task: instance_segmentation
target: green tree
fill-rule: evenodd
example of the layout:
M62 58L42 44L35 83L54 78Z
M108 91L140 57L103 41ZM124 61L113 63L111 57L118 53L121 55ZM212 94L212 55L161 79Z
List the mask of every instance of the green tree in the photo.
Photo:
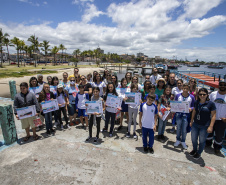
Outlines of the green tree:
M27 58L29 50L29 46L25 45L24 48L24 49L26 56L26 62L28 58ZM25 65L25 60L24 62L24 67Z
M78 59L78 55L82 53L81 52L80 49L77 49L73 51L73 55L75 55L75 58Z
M18 68L20 66L19 63L19 55L20 43L20 39L16 37L15 36L12 40L11 38L11 43L15 45L14 46L17 51L17 58Z
M44 53L46 64L47 66L47 61L46 56L48 53L48 51L52 51L48 48L50 47L49 42L50 41L45 40L39 45L42 47L41 50L44 51L45 55Z
M55 57L56 54L59 50L60 49L56 46L54 46L51 50L52 55L53 53L54 59L54 66L56 64Z
M31 42L31 46L34 46L32 47L34 56L35 54L34 53L40 50L39 49L38 47L40 47L39 40L38 42L38 37L34 36L36 35L31 35L28 39L29 42ZM35 59L35 68L36 66L36 57Z
M67 49L65 47L63 44L60 44L59 46L59 50L61 50L62 52L61 59L62 57L62 65L63 63L63 51Z
M1 60L1 67L3 67L3 53L4 39L10 36L9 35L8 33L4 33L4 35L2 29L0 29L0 46Z
M25 44L24 40L20 40L19 48L20 58L21 58L21 53L23 50L24 52L24 48ZM24 53L23 51L23 60L21 59L21 64L22 66L22 61L24 60ZM24 61L24 62L25 62L26 61Z
M7 47L11 46L14 46L11 42L6 36L3 41L5 46L6 46L8 55L8 61L10 65L10 59L9 48Z
M73 57L74 58L70 58L69 61L74 63L75 67L77 67L78 59Z

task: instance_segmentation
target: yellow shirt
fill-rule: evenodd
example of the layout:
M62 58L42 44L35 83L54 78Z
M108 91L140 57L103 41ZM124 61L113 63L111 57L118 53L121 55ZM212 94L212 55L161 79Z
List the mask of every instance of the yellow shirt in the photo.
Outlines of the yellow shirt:
M69 81L71 77L75 77L74 74L72 76L71 74L68 78ZM80 73L78 76L81 77Z

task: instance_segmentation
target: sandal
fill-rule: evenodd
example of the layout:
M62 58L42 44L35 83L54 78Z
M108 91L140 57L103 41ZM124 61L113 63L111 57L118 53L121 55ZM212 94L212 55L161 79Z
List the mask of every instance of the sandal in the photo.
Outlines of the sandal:
M33 136L34 140L38 140L39 138L40 137L36 134L37 135Z
M28 141L31 136L26 136L23 140L26 142L27 141Z

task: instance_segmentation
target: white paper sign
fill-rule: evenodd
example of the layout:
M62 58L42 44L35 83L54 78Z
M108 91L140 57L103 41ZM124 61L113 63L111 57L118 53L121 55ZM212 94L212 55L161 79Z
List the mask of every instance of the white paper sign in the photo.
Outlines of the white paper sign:
M42 91L43 87L44 86L38 86L36 87L31 87L30 86L29 91L35 94L36 98L39 98L39 93Z
M102 101L87 101L84 103L89 105L86 107L86 110L87 114L100 113L102 114L103 112L103 106Z
M131 91L130 88L116 88L116 92L117 92L119 97L125 98L125 94L126 92L130 92Z
M54 100L46 101L41 103L42 109L44 114L50 112L54 111L59 109L58 104L58 102L55 98Z
M219 109L216 110L219 117L220 118L226 118L226 104L220 104Z
M172 112L178 112L185 113L189 113L189 102L185 101L170 101L171 111Z
M129 98L125 101L125 104L136 104L136 105L140 104L141 97L141 93L136 93L132 92L128 93L130 92L126 92L125 95L125 96Z
M52 86L51 84L50 89L50 91L54 93L55 95L57 92L57 86Z
M23 119L28 118L34 116L35 116L36 112L36 110L35 105L33 105L31 106L25 107L16 109L17 113L18 116L20 120Z
M122 98L114 95L108 94L106 102L106 105L110 107L117 108L121 108L122 100Z

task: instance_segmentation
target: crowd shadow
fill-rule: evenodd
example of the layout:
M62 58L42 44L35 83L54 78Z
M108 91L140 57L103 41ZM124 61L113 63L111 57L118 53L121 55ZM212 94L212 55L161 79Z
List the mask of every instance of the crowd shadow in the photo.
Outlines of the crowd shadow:
M198 160L194 159L191 155L190 157L188 150L187 152L186 150L185 155L187 159L188 160L196 164L200 165L200 167L205 167L205 162L203 158L201 156Z
M85 141L85 143L87 143L95 145L95 146L100 145L105 142L103 141L100 137L96 143L94 143L94 141L95 137L92 137L89 141Z
M163 145L163 148L173 151L179 153L183 152L184 150L180 144L178 147L176 147L174 146L174 142L169 140L166 142L167 143Z
M207 153L211 155L216 155L214 151L214 148L210 147L211 146L206 146L204 149L205 153ZM218 155L216 156L224 158L226 157L221 153Z

